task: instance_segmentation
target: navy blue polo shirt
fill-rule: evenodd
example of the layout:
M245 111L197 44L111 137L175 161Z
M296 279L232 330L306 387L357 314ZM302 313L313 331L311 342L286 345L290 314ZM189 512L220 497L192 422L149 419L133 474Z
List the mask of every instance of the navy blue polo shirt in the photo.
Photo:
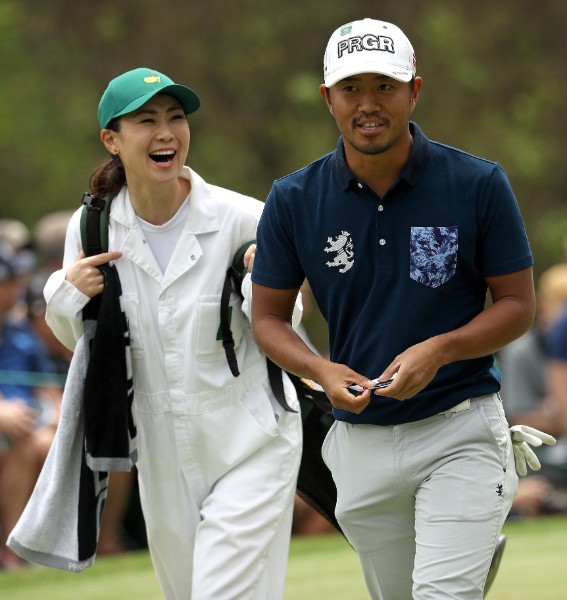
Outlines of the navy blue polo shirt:
M395 183L382 198L353 176L345 161L343 139L339 139L337 149L298 171L273 182L258 229L258 243L252 277L256 284L279 289L296 289L307 278L318 305L329 326L330 360L344 364L370 379L378 377L397 355L416 343L463 326L484 309L487 292L485 277L504 275L530 267L533 262L519 208L506 175L499 165L427 139L416 124L410 123L413 143L410 159ZM335 418L353 423L396 424L423 419L451 407L465 399L499 391L500 375L491 356L455 362L441 368L432 382L416 396L405 401L373 395L370 405L359 415L343 410L334 410Z

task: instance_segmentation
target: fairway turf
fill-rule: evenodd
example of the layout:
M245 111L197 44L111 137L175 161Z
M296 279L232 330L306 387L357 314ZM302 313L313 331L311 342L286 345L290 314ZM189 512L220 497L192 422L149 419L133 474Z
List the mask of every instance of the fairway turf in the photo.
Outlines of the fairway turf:
M15 572L0 572L0 600L162 600L147 552L135 552L116 556L98 558L94 566L79 575L34 566ZM565 600L567 596L567 517L549 517L532 520L507 522L505 528L508 542L496 580L488 596L488 600ZM285 600L368 600L356 554L340 535L330 534L316 537L293 537L292 542Z

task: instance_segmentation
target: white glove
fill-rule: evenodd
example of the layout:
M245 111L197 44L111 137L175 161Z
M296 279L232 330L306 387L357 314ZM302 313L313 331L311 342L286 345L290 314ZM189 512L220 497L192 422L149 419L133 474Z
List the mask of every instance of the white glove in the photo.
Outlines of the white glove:
M540 462L530 446L539 447L543 443L549 445L556 445L556 440L554 437L529 426L523 425L517 425L510 428L512 442L514 454L516 470L521 477L527 475L527 464L533 471L538 471L541 467Z

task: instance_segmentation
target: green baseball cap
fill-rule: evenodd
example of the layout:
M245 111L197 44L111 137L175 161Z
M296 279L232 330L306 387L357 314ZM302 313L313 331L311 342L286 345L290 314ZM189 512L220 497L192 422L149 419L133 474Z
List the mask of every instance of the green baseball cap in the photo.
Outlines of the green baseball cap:
M193 113L200 107L200 100L194 91L185 86L176 84L167 76L155 70L147 68L138 68L127 72L117 77L110 82L99 103L98 116L101 129L106 128L112 119L134 111L139 108L155 95L161 93L169 95L177 99L182 105L186 115Z

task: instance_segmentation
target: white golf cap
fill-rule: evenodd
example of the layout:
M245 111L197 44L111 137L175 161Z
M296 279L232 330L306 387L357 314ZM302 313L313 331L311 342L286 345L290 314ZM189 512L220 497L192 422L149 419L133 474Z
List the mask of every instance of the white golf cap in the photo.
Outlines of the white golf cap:
M324 85L329 88L342 79L354 75L362 73L379 73L403 82L409 82L416 73L416 63L414 50L409 40L399 27L393 24L373 19L366 18L340 26L332 35L328 42L324 58Z

